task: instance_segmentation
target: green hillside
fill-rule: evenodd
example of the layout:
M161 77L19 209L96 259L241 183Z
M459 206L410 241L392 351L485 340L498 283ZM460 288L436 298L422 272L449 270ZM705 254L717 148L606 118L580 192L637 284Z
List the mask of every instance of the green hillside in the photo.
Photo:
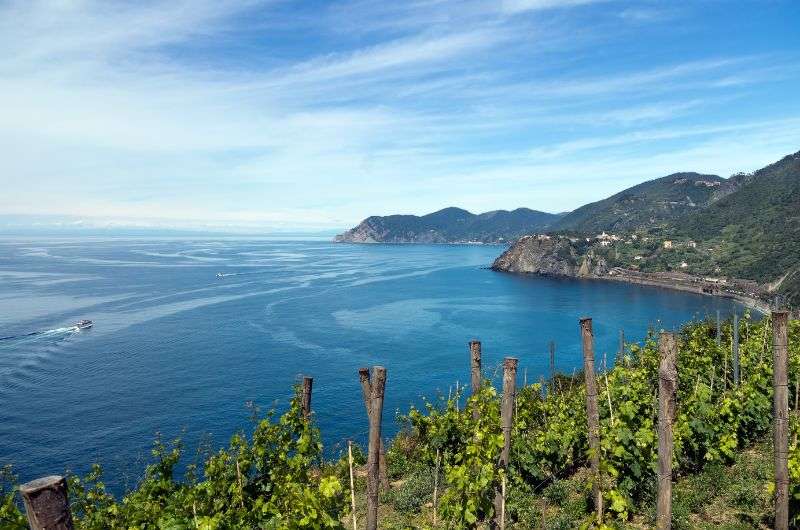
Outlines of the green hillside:
M715 175L706 175L695 173L677 173L646 182L625 190L603 200L585 205L566 215L554 224L555 229L590 234L602 232L629 231L661 227L677 218L706 207L714 200L727 194L735 187L735 183Z
M735 192L715 202L701 212L687 216L676 223L675 228L678 232L695 239L705 241L718 250L716 260L721 269L729 275L766 282L774 282L796 268L800 262L800 151L764 168L752 174L737 177L742 183ZM795 286L798 279L787 278L786 287ZM796 300L797 292L793 290L792 294Z
M610 245L593 240L584 251L604 258L609 266L628 268L646 272L679 271L701 276L722 276L758 282L766 299L780 293L791 307L800 306L800 151L751 174L738 174L728 179L695 173L679 173L640 184L601 201L586 205L566 215L553 225L558 232L592 237L603 231L622 237ZM673 244L668 248L663 245L669 241Z
M342 242L430 243L478 242L494 243L512 240L528 233L547 229L561 216L520 207L512 211L499 210L478 214L474 214L464 209L449 207L424 216L406 215L374 216L367 218L357 226L337 236L335 241Z

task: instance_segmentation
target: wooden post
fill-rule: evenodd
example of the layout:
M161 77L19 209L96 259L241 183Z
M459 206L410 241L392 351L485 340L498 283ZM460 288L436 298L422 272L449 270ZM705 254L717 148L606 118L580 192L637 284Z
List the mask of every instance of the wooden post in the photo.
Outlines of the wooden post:
M555 380L555 348L556 346L554 341L550 341L549 346L549 362L550 374L551 382Z
M733 375L734 379L734 385L738 387L740 383L740 369L739 346L739 320L738 313L734 313L733 318L732 350Z
M362 389L362 394L368 417L371 417L371 395L372 391L371 386L369 368L363 367L359 369L359 377ZM381 438L379 451L380 461L379 461L381 485L386 492L389 488L388 473L386 465L385 450L383 442Z
M353 530L357 530L357 524L356 505L354 489L353 459L352 452L352 441L348 440L348 452L349 474L350 481L351 499L351 508L352 514Z
M469 342L471 365L471 391L473 396L479 392L481 387L481 358L482 354L481 349L481 342L477 340L473 340ZM475 406L474 405L472 413L473 419L477 419L479 415L479 407Z
M313 377L303 377L302 396L302 403L301 403L303 415L306 419L310 417L311 411L311 402L313 381Z
M619 348L618 357L620 358L624 356L625 350L625 336L624 329L620 328L619 339Z
M660 357L658 398L659 402L658 419L658 490L656 526L658 530L670 530L671 524L672 461L673 455L673 438L672 427L675 416L676 406L677 374L676 366L677 348L677 340L675 334L662 332L660 337L659 344Z
M440 449L437 448L437 451L435 467L434 485L433 500L433 525L436 526L438 517L438 484L439 478L440 456Z
M236 466L237 474L237 478L239 489L240 503L240 507L244 510L244 500L243 483L242 478L239 461L237 456Z
M506 493L506 477L504 474L502 478L501 493L501 498L502 500L500 516L500 530L505 530L505 515Z
M27 483L20 486L20 492L23 499L28 520L31 530L73 530L73 523L69 505L66 480L61 476L47 476Z
M503 393L501 415L501 419L504 437L504 447L501 456L500 462L502 467L507 466L509 459L514 406L515 402L516 386L516 376L518 364L518 359L510 357L505 357L503 365L504 370L503 379Z
M723 361L722 388L723 394L727 389L728 364L728 358L727 353L725 353L723 348Z
M377 530L379 498L380 472L381 425L386 377L386 369L380 365L373 368L373 372L370 382L371 389L370 402L369 433L369 438L367 468L367 530Z
M586 402L589 446L591 471L593 476L593 492L597 521L602 523L603 513L603 502L600 484L599 458L600 454L599 429L599 416L597 398L597 386L594 365L594 352L592 319L585 317L580 320L583 350L586 393Z
M772 311L773 329L774 379L774 416L775 420L774 434L775 476L776 493L775 508L775 530L784 530L788 529L788 485L789 481L788 470L788 383L787 375L788 361L788 339L787 335L788 313L784 311Z
M721 346L721 325L720 310L716 310L716 342L717 346Z
M504 439L504 445L500 455L499 467L503 469L507 468L510 454L511 436L515 403L516 385L516 376L518 364L518 359L510 357L505 357L503 365L503 394L501 406L501 421ZM495 525L501 525L502 521L502 513L504 506L504 497L501 492L497 492L495 499Z
M481 385L481 358L482 354L481 349L481 342L477 340L473 340L469 342L471 362L471 387L472 395L476 394L480 391Z

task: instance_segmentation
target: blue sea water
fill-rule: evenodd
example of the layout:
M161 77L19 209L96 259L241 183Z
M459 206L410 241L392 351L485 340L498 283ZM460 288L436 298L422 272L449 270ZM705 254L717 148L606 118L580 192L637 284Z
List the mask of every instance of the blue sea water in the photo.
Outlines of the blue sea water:
M339 450L348 438L364 441L367 424L357 374L358 367L382 364L388 369L384 423L387 436L397 429L394 414L469 380L468 340L483 340L485 366L490 375L506 355L520 358L520 380L534 381L548 371L547 343L557 342L556 369L569 374L581 364L578 319L585 314L594 317L598 362L606 352L612 362L622 327L630 341L642 340L649 327L669 329L720 310L727 315L738 307L730 301L654 288L596 281L558 280L493 272L486 268L503 248L491 246L341 245L327 241L222 239L0 239L0 466L11 463L23 481L68 469L84 473L92 461L104 464L109 485L118 492L138 479L156 431L169 438L183 434L189 450L203 440L221 446L236 430L249 427L248 400L266 409L285 406L300 375L314 376L313 408L329 452ZM83 317L95 321L94 329L77 331L71 325Z

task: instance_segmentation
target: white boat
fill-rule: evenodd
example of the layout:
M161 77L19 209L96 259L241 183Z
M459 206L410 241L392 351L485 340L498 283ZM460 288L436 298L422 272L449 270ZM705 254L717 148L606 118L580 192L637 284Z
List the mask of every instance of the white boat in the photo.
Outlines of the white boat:
M90 320L85 320L85 319L79 321L75 323L75 327L79 329L79 330L91 328L93 326L93 322Z

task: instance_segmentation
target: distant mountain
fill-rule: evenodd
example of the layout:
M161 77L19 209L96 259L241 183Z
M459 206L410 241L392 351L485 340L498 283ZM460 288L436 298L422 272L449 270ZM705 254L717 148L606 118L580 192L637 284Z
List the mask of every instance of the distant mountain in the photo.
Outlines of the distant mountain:
M353 228L335 237L336 242L373 243L451 243L466 242L499 243L513 240L527 233L547 230L561 215L519 208L512 211L498 210L475 215L464 209L449 207L424 216L406 215L375 216L369 217Z
M625 190L603 200L585 205L564 216L553 225L553 229L587 234L655 228L665 225L691 212L700 210L736 189L737 182L714 175L707 175L696 173L676 173L671 175L645 182Z

